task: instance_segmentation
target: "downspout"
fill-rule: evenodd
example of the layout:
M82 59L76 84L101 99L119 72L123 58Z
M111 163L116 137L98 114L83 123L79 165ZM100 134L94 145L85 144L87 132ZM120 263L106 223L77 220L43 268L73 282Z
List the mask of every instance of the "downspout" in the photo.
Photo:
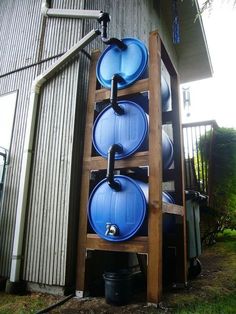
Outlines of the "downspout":
M22 160L18 199L17 206L15 230L14 237L10 279L8 286L9 291L15 291L13 287L13 283L19 283L22 257L23 240L24 234L25 218L29 189L29 182L32 156L34 145L35 126L37 125L36 117L40 92L40 90L44 83L52 77L70 60L100 34L102 41L106 44L114 43L121 49L125 49L126 45L121 41L115 38L107 38L107 26L110 20L109 14L98 10L76 10L54 9L50 9L49 6L48 0L42 0L42 4L41 11L44 16L49 17L87 18L97 19L97 21L102 25L102 33L98 30L92 30L86 35L76 44L71 48L52 65L43 73L34 79L31 90L29 106L27 119L25 140Z
M21 166L20 184L17 207L15 230L14 237L12 259L10 278L10 282L14 283L20 281L20 271L22 258L23 238L24 234L25 218L28 197L30 173L32 156L34 144L34 140L36 121L36 116L40 91L43 84L56 74L62 67L95 38L100 35L100 30L92 30L76 44L71 48L42 74L35 78L32 84L29 105L26 128L24 148Z
M55 9L49 8L49 1L47 0L42 0L41 12L44 16L48 17L63 18L83 18L98 19L102 16L103 12L100 10L86 10L66 9Z

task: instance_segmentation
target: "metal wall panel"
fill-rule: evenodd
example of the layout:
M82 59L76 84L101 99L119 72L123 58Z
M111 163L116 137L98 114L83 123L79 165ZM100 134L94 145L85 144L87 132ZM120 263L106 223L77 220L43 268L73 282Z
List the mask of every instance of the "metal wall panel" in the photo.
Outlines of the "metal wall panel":
M11 261L14 232L16 212L16 207L18 196L20 172L21 170L21 162L23 150L26 121L30 90L32 81L36 74L36 67L32 67L32 68L10 75L0 79L0 95L13 91L18 90L18 95L17 99L13 129L9 163L6 174L4 186L4 190L1 209L0 212L0 274L3 276L9 276Z
M24 279L30 281L43 283L53 285L64 285L68 221L69 205L70 178L72 145L76 102L77 96L77 76L79 63L77 62L71 65L44 86L41 96L39 119L32 177L31 192L31 197L29 207L28 225L26 238L27 246L25 254L25 274ZM45 63L45 67L49 66Z
M35 0L24 0L20 1L10 0L0 0L0 16L1 20L0 35L1 46L0 57L0 75L34 63L38 61L38 56L42 23L41 8L41 1Z
M70 213L70 200L71 196L70 189L71 182L78 182L77 178L72 169L72 149L77 150L77 160L82 153L81 144L79 149L75 148L74 124L76 120L83 124L83 118L75 119L78 100L82 101L86 87L82 91L77 89L83 87L83 70L80 69L79 62L75 60L60 73L43 87L39 107L39 120L37 128L35 151L32 173L30 194L26 225L23 279L40 283L55 285L65 285L65 273L70 274L70 256L67 251L67 240L72 238L71 231L75 232L77 221L73 220L75 209ZM1 38L1 47L6 46L5 67L2 72L5 76L0 77L1 87L1 94L12 90L19 89L11 153L11 160L6 178L5 189L1 214L1 244L0 275L8 277L10 273L11 259L19 184L20 174L29 96L32 82L35 77L46 69L54 60L49 61L35 67L19 71L20 67L26 65L18 60L24 60L26 52L21 47L22 37L18 36L17 27L27 37L35 38L40 30L40 25L30 29L27 18L24 24L22 19L10 32L15 39L15 53L8 43L8 38L3 31ZM81 27L82 22L77 20L59 19L55 24L55 19L46 19L53 22L46 26L44 35L45 41L42 47L47 53L53 47L52 54L47 54L41 58L66 51L76 42L80 39ZM28 1L3 2L4 9L9 8L1 15L6 21L14 14L19 17L25 14L23 8L28 7ZM41 0L33 2L30 14L33 22L37 15L41 17ZM35 50L31 42L32 51L24 42L28 54ZM61 1L64 7L70 7L71 1L66 2ZM5 72L14 70L18 72L9 75ZM73 222L73 226L67 224L69 220ZM78 0L73 3L80 7ZM39 41L35 47L39 50ZM81 132L80 125L76 128ZM65 26L70 27L65 31ZM74 254L72 249L69 254ZM22 10L18 7L22 4ZM75 160L73 166L77 165ZM79 83L79 73L81 74Z
M81 38L81 30L82 20L77 19L63 18L47 18L46 20L45 33L42 52L42 59L46 59L46 58L60 54L66 51L73 45ZM84 5L84 0L56 0L58 1L53 0L51 4L51 8L70 9L82 9Z

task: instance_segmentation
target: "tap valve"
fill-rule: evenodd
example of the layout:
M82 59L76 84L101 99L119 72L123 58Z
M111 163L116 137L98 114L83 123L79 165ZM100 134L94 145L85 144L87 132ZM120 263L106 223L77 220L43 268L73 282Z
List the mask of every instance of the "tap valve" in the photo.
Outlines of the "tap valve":
M109 223L107 223L106 226L106 230L105 235L108 236L106 235L114 236L118 236L119 234L119 229L117 225Z

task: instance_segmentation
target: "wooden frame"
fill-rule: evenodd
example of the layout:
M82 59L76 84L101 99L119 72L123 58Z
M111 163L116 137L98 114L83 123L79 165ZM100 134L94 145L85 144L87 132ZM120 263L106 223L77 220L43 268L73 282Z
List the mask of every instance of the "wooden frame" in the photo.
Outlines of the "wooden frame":
M148 236L144 237L135 237L128 241L117 243L106 241L100 238L95 234L87 234L87 204L89 196L89 186L91 170L107 169L107 161L101 157L92 157L92 128L94 117L94 103L109 99L111 91L103 89L96 90L96 65L99 55L99 51L93 52L90 69L88 99L86 120L82 177L78 235L78 242L77 271L76 286L77 296L83 297L85 288L86 251L91 249L112 251L131 252L148 255L147 276L147 303L158 305L162 295L162 212L179 215L183 221L182 235L184 240L181 249L181 256L179 260L180 270L181 276L180 280L186 284L187 263L185 221L185 211L183 183L182 150L179 148L175 148L175 169L169 174L173 179L178 190L181 195L179 205L162 205L162 118L160 77L162 52L164 52L164 62L172 77L172 92L175 110L174 108L172 114L166 113L166 117L163 116L164 120L173 120L174 136L174 143L181 147L181 140L178 98L178 83L177 76L159 36L157 32L151 32L149 39L149 78L141 80L128 88L118 91L118 97L140 92L145 91L149 91L149 151L137 153L132 157L122 160L116 161L116 168L122 168L142 166L149 166L149 199L148 222Z

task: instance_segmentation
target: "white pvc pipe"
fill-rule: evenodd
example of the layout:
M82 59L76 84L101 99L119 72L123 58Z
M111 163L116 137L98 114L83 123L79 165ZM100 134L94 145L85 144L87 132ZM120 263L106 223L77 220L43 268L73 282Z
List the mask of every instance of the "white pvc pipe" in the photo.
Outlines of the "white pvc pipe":
M49 4L47 0L42 0L42 2L41 13L45 16L49 17L64 18L79 18L83 19L84 18L97 19L101 16L102 12L103 11L97 10L79 10L73 9L55 9L49 8Z
M61 67L65 64L101 33L97 30L92 30L76 44L71 48L42 74L35 78L32 85L30 97L27 121L23 155L21 167L21 172L17 207L15 229L13 247L12 260L10 276L10 281L15 282L19 281L22 256L23 239L24 235L25 218L28 196L30 172L31 168L32 152L34 145L34 139L38 105L38 101L41 87L46 81L58 72Z
M47 16L50 17L54 17L73 18L83 18L98 19L101 15L102 12L97 10L77 10L59 9L48 9L46 13Z

